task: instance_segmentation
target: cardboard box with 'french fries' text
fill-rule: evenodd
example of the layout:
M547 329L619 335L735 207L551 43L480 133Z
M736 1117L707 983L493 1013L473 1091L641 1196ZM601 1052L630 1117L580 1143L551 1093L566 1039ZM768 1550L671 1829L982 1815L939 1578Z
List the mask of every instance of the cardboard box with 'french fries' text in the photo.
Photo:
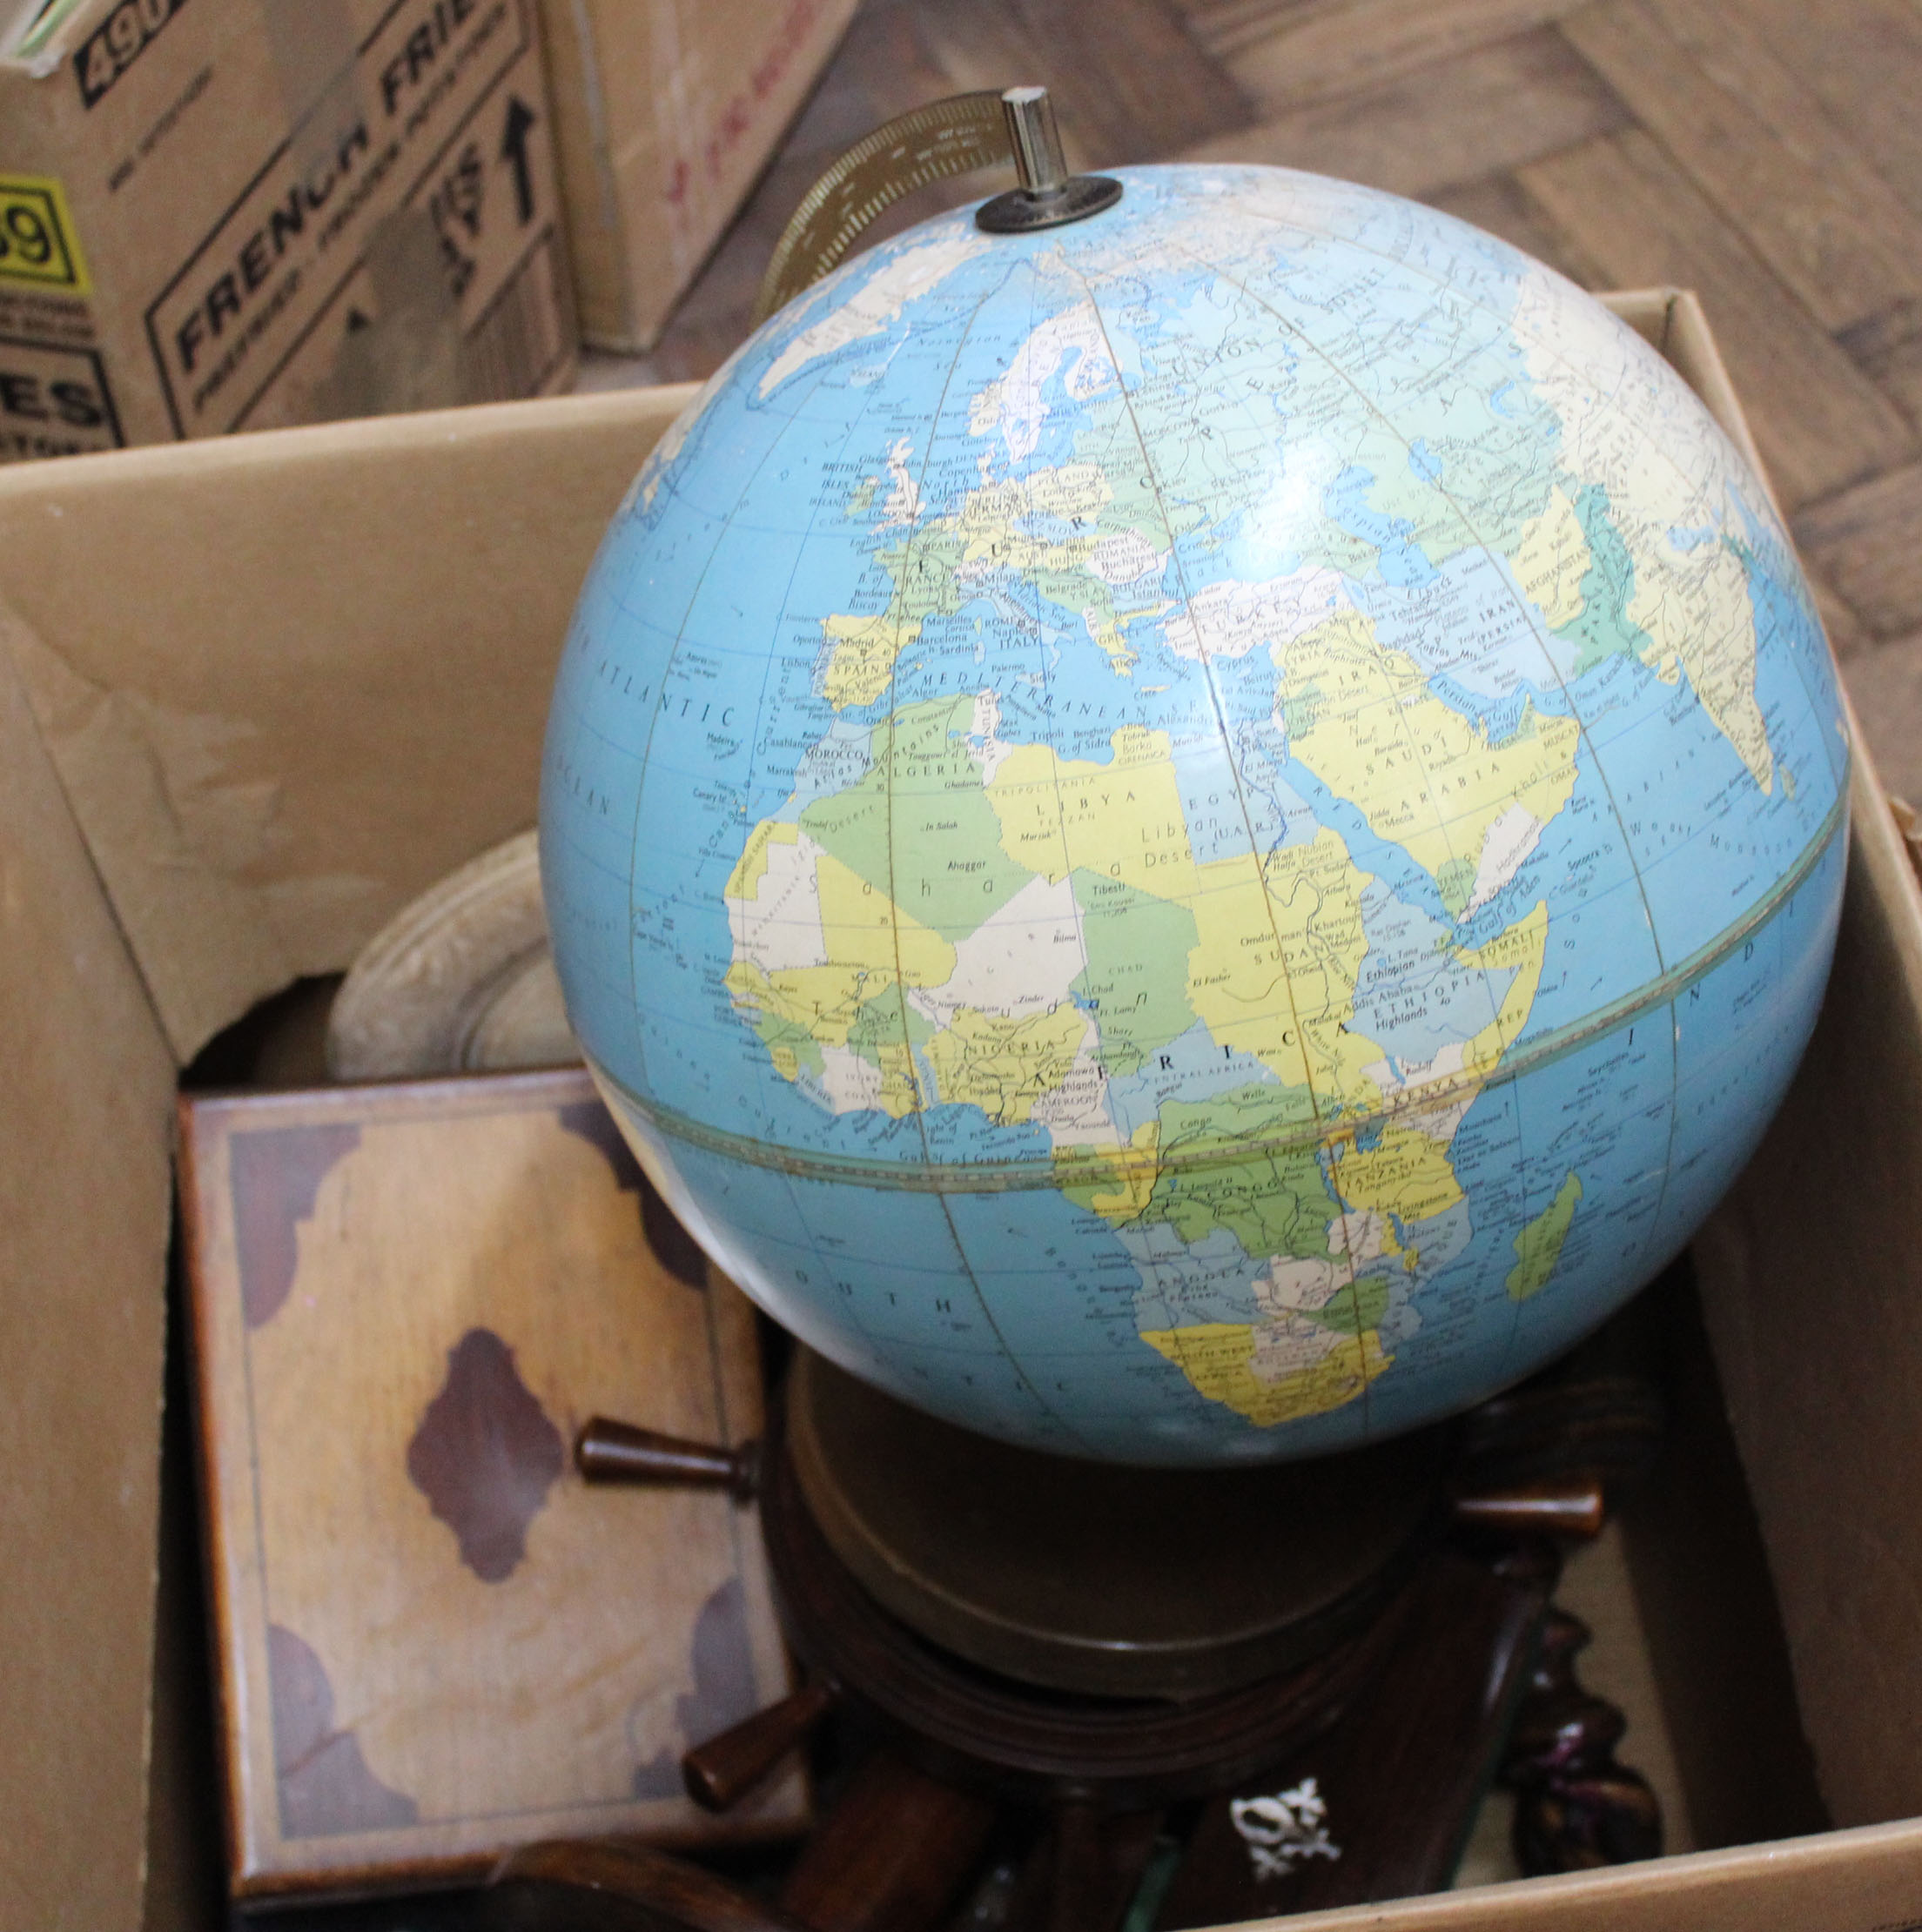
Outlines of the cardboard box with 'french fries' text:
M9 460L551 392L572 381L575 339L534 0L55 0L0 50L0 460Z

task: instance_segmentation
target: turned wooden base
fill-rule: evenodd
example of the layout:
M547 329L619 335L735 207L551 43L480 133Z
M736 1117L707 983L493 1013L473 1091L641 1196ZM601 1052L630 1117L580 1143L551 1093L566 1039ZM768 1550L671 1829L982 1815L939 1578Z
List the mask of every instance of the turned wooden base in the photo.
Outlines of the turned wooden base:
M1005 1909L1002 1932L1110 1932L1128 1906L1172 1812L1188 1834L1155 1922L1170 1929L1421 1891L1446 1882L1525 1685L1547 1594L1534 1573L1510 1574L1445 1545L1445 1493L1453 1437L1306 1470L1253 1472L1271 1524L1300 1526L1310 1553L1296 1574L1283 1562L1215 1564L1230 1580L1210 1605L1206 1529L1217 1545L1264 1516L1253 1485L1205 1474L1153 1474L1134 1553L1200 1550L1180 1609L1184 1674L1232 1681L1179 1697L1099 1695L987 1670L911 1627L866 1584L870 1568L891 1564L894 1602L943 1595L942 1627L1018 1623L1013 1654L1028 1677L1080 1678L1098 1618L1129 1667L1172 1627L1158 1600L1113 1603L1128 1566L1102 1549L1126 1528L1111 1519L1144 1472L1095 1470L1003 1450L916 1418L897 1429L893 1405L805 1360L761 1470L762 1521L787 1629L812 1679L791 1706L689 1754L690 1788L730 1799L806 1724L837 1705L887 1739L884 1772L865 1771L803 1854L783 1902L823 1932L912 1932L884 1887L840 1888L835 1842L928 1839L922 1882L948 1838L926 1830L924 1780L1045 1819ZM1538 1493L1477 1492L1478 1522L1561 1520L1599 1513L1598 1498L1568 1484ZM1016 1497L1014 1534L978 1549L973 1572L951 1560L992 1532L984 1506L958 1538L941 1531L981 1494ZM1295 1662L1252 1680L1206 1658L1210 1611L1221 1647L1245 1660L1250 1625ZM1058 1565L1065 1639L1032 1611ZM1335 1546L1343 1510L1362 1526L1344 1571ZM1234 1511L1217 1506L1220 1489L1249 1490ZM861 1574L843 1555L850 1539L861 1552ZM1072 1573L1083 1549L1095 1582ZM1398 1487L1391 1506L1369 1486Z
M884 1611L830 1548L803 1500L791 1459L777 1451L770 1458L761 1495L763 1533L790 1639L817 1678L834 1685L884 1731L897 1752L935 1774L1015 1800L1045 1802L1096 1792L1112 1809L1156 1806L1204 1795L1255 1773L1332 1722L1361 1688L1378 1675L1401 1640L1408 1605L1398 1597L1367 1628L1299 1668L1236 1687L1181 1700L1099 1697L1050 1690L981 1670L924 1639Z
M780 1471L790 1475L803 1513L839 1565L883 1611L939 1649L996 1674L1053 1690L1118 1698L1189 1699L1252 1685L1324 1657L1370 1628L1442 1533L1457 1432L1441 1427L1307 1463L1205 1470L1128 1467L1035 1452L990 1439L911 1409L802 1349L790 1372L782 1408Z
M968 1922L984 1932L1114 1932L1130 1909L1159 1932L1406 1895L1446 1885L1485 1788L1498 1776L1517 1791L1516 1847L1525 1871L1560 1870L1658 1853L1659 1820L1645 1783L1612 1761L1621 1717L1575 1683L1571 1664L1587 1633L1549 1607L1562 1541L1600 1529L1604 1482L1644 1463L1660 1422L1641 1385L1614 1379L1531 1384L1422 1446L1428 1470L1370 1519L1374 1540L1351 1562L1228 1566L1217 1630L1233 1666L1209 1667L1206 1619L1177 1593L1143 1591L1146 1614L1107 1600L1139 1553L1104 1561L1103 1483L1119 1498L1139 1472L1066 1472L1058 1494L1036 1496L1049 1471L1019 1470L1022 1529L996 1551L986 1510L952 1536L957 1497L1008 1494L998 1446L966 1467L974 1439L921 1419L890 1440L884 1398L852 1397L816 1364L796 1383L790 1423L758 1455L716 1455L631 1429L590 1426L578 1458L599 1479L691 1481L755 1491L788 1634L811 1674L796 1695L688 1754L688 1787L705 1804L725 1809L837 1711L873 1744L802 1852L774 1906L682 1882L675 1861L634 1855L621 1882L654 1932L665 1922L717 1932L931 1932L978 1885ZM1181 1695L1092 1694L1084 1675L1105 1616L1112 1649L1148 1651L1159 1603L1179 1608ZM1182 1485L1200 1511L1219 1477L1173 1477L1146 1546L1204 1547L1182 1526ZM899 1612L938 1597L937 1630L1005 1648L1019 1674L960 1653ZM568 1887L567 1848L548 1848L542 1868L502 1874L507 1888ZM1080 1548L1091 1553L1054 1627L1034 1607ZM1250 1628L1288 1663L1250 1678ZM606 1861L591 1866L595 1912L615 1909ZM1070 1532L1077 1485L1093 1527L1079 1545ZM1267 1472L1277 1513L1287 1508L1288 1473ZM1243 1512L1216 1533L1247 1533Z

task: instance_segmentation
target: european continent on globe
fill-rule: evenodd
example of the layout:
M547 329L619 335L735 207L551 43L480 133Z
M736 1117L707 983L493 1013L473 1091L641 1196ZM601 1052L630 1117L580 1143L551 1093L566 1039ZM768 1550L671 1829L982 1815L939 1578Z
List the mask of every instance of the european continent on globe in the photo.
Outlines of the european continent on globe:
M618 1117L684 1219L747 1289L816 1348L923 1406L1032 1445L1146 1463L1321 1452L1444 1415L1526 1372L1589 1328L1677 1250L1745 1157L1795 1067L1826 974L1842 865L1848 752L1827 651L1772 506L1702 406L1644 344L1553 273L1473 229L1386 196L1276 170L1125 170L1122 204L1079 226L1016 239L944 218L871 252L789 306L710 381L651 458L609 534L576 614L550 727L541 849L558 957L575 1023Z

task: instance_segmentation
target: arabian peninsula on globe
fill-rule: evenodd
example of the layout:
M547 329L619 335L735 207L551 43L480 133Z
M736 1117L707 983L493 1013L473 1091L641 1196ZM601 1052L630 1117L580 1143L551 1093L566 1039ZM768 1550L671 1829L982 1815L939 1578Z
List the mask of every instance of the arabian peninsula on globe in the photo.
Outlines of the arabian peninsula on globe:
M1828 651L1782 528L1757 480L1675 373L1628 329L1549 270L1460 222L1382 194L1276 169L1125 170L1119 205L1072 227L998 237L957 213L877 246L790 304L718 372L651 456L605 540L569 634L548 733L541 850L557 959L574 1024L622 1126L689 1229L751 1294L813 1348L917 1405L1011 1441L1123 1462L1201 1464L1330 1452L1447 1415L1528 1373L1596 1324L1683 1246L1760 1137L1812 1027L1832 948L1845 857L1849 747Z

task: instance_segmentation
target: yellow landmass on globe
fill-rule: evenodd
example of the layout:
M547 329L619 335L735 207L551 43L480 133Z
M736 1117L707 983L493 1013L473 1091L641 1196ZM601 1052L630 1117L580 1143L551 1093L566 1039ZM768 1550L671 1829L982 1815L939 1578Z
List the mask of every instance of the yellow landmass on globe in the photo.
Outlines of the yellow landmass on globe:
M888 688L899 654L914 642L920 634L922 619L891 609L870 618L832 614L823 621L823 633L833 646L822 685L822 694L836 710L870 704Z
M1007 859L1053 886L1079 874L1182 908L1194 923L1175 1010L1192 1010L1223 1053L1253 1057L1301 1097L1303 1127L1320 1117L1334 1208L1369 1217L1383 1231L1381 1252L1402 1252L1394 1229L1433 1219L1463 1198L1449 1152L1461 1117L1527 1023L1542 972L1549 915L1544 902L1459 961L1468 969L1500 976L1500 1004L1482 1030L1398 1087L1377 1043L1354 1026L1357 978L1370 946L1361 903L1369 880L1334 828L1270 852L1196 861L1168 735L1131 724L1114 732L1108 761L1065 760L1044 743L1005 749L983 785ZM933 1102L974 1104L999 1124L1023 1124L1068 1082L1089 1041L1088 1011L1067 997L1018 1015L973 1002L947 1008L902 1000L904 991L939 995L961 969L955 943L897 907L875 882L784 825L764 824L751 835L727 886L730 902L760 913L754 957L740 956L727 982L738 1005L753 1011L773 1064L790 1081L809 1073L841 1105L877 1107L896 1117ZM1249 1330L1241 1357L1219 1338L1198 1356L1198 1332L1180 1331L1183 1350L1226 1388L1245 1372L1265 1409L1320 1398L1342 1379L1332 1357L1285 1360L1286 1349L1348 1350L1363 1372L1361 1345L1316 1326L1292 1340L1267 1323ZM1152 1124L1086 1172L1085 1204L1118 1226L1148 1214L1160 1178L1160 1141ZM818 959L803 950L818 915ZM1294 1251L1286 1229L1271 1238Z
M1338 1129L1333 1144L1343 1197L1355 1208L1392 1211L1405 1220L1446 1210L1454 1172L1447 1153L1462 1117L1523 1029L1532 1009L1544 963L1549 920L1545 902L1540 903L1480 949L1461 954L1462 963L1479 971L1509 971L1512 975L1495 1016L1462 1047L1442 1054L1420 1077L1392 1090L1393 1113L1381 1126L1374 1148L1361 1148L1354 1129Z
M1103 763L1061 759L1048 744L1020 745L1002 758L986 790L1001 823L1001 847L1013 862L1054 882L1079 867L1163 897L1186 902L1199 891L1200 879L1189 839L1169 735L1131 723L1112 735L1112 760Z
M1039 569L1081 569L1102 533L1096 527L1101 510L1112 500L1112 491L1103 468L1090 462L1039 468L1023 475L969 493L961 508L958 525L964 542L963 564L991 561L1025 574ZM1074 537L1056 541L1029 534L1022 527L1038 514L1083 527Z
M1405 1224L1420 1221L1454 1207L1463 1197L1445 1143L1420 1129L1390 1122L1381 1126L1372 1145L1362 1148L1351 1133L1334 1137L1328 1144L1336 1192L1354 1209L1378 1211ZM1390 1252L1400 1251L1392 1224L1383 1222L1382 1245Z
M1547 904L1540 903L1482 948L1462 956L1465 963L1479 970L1511 970L1513 975L1494 1018L1466 1043L1454 1069L1405 1091L1397 1116L1379 1124L1371 1145L1364 1147L1354 1130L1338 1131L1327 1142L1331 1170L1337 1192L1350 1209L1381 1216L1384 1247L1392 1253L1399 1249L1389 1215L1405 1225L1448 1211L1464 1197L1450 1157L1454 1136L1462 1118L1527 1022L1536 993L1545 956L1548 921Z
M944 1104L974 1104L998 1124L1019 1124L1029 1120L1037 1104L1065 1079L1088 1028L1087 1016L1070 1001L1033 1015L1013 1017L964 1007L957 1012L949 1025L933 1036L924 1047Z
M1287 1083L1312 1089L1323 1113L1374 1105L1380 1090L1362 1069L1381 1058L1378 1046L1344 1029L1353 1016L1357 976L1369 944L1361 917L1361 894L1369 877L1355 865L1338 832L1322 827L1312 840L1279 849L1260 862L1251 854L1217 860L1198 869L1199 889L1190 902L1200 939L1188 958L1188 1001L1220 1044L1259 1057Z
M971 584L983 570L1005 571L1067 607L1078 607L1092 641L1105 653L1118 674L1127 674L1136 660L1122 634L1112 585L1097 567L1099 549L1113 542L1116 533L1103 525L1102 515L1114 502L1114 491L1103 467L1085 462L1043 467L968 493L953 524L962 544L955 574L958 584ZM1034 533L1031 527L1037 517L1068 526L1074 533L1065 537ZM1165 611L1166 602L1157 600L1151 607Z
M1739 528L1734 512L1744 492L1742 459L1699 411L1662 402L1638 434L1632 416L1597 403L1597 398L1631 391L1641 379L1632 366L1639 347L1618 332L1610 335L1571 290L1546 277L1526 279L1517 292L1512 338L1523 352L1535 392L1554 412L1562 429L1561 466L1567 475L1606 490L1613 519L1633 564L1633 590L1624 616L1651 640L1643 660L1672 683L1684 669L1699 701L1765 794L1772 789L1776 766L1764 715L1756 699L1757 634L1744 561L1730 545L1708 533L1704 525ZM1663 460L1650 461L1650 447L1661 448Z
M1122 674L1135 661L1122 635L1112 587L1093 567L1097 547L1115 535L1099 521L1114 496L1105 471L1091 462L1044 468L967 493L955 514L919 522L898 545L877 552L875 560L892 585L888 605L878 614L831 614L820 621L829 652L822 694L837 710L870 704L887 690L902 653L915 645L929 616L957 612L991 575L1005 572L1046 597L1080 610L1091 636ZM1072 534L1036 533L1035 520L1068 527Z
M1136 661L1136 654L1130 649L1121 632L1116 614L1112 607L1092 604L1084 608L1081 614L1091 639L1108 657L1118 674L1126 674Z
M1464 1071L1482 1078L1492 1073L1526 1024L1538 986L1545 956L1549 916L1546 902L1540 902L1482 948L1462 954L1465 963L1479 970L1515 969L1515 974L1495 1018L1469 1040L1463 1054Z
M1119 1150L1099 1164L1098 1173L1107 1186L1097 1186L1089 1197L1088 1205L1112 1226L1121 1226L1139 1219L1148 1206L1159 1175L1158 1158L1159 1121L1152 1119L1138 1126L1126 1150Z
M1258 1427L1267 1427L1333 1411L1356 1399L1391 1364L1374 1329L1354 1337L1327 1331L1327 1352L1307 1366L1267 1379L1257 1372L1261 1332L1251 1325L1203 1324L1142 1333L1142 1339L1181 1370L1199 1393L1231 1409Z
M1001 824L1003 849L1014 862L1054 881L1079 868L1185 907L1195 919L1198 939L1188 957L1188 999L1219 1044L1258 1057L1290 1085L1308 1087L1341 1109L1373 1105L1380 1093L1363 1069L1381 1057L1378 1047L1345 1029L1353 1014L1356 976L1368 947L1359 904L1367 880L1333 828L1260 858L1252 852L1198 864L1193 854L1168 735L1131 724L1113 733L1109 763L1063 760L1047 745L1020 746L1002 758L987 788Z
M1281 674L1278 694L1288 717L1291 751L1338 795L1354 802L1377 835L1400 845L1434 876L1456 910L1468 902L1491 826L1519 806L1541 824L1565 806L1574 788L1579 728L1576 721L1529 710L1517 731L1497 745L1474 722L1435 695L1414 660L1379 641L1371 621L1347 612L1273 654Z
M1515 1302L1526 1301L1546 1286L1557 1263L1583 1191L1577 1174L1570 1170L1551 1203L1522 1227L1512 1243L1519 1260L1506 1279L1508 1295Z
M844 1044L861 1006L885 984L874 983L860 968L845 964L785 969L769 974L752 961L736 958L724 981L737 1006L751 1007L766 1017L791 1024L817 1046ZM776 1047L776 1062L786 1077L794 1078L790 1054L783 1064Z
M849 969L913 987L937 987L953 974L957 957L954 947L831 854L823 853L816 862L823 935L832 969Z
M892 1118L901 1118L923 1109L928 1104L917 1075L911 1047L906 1040L897 1035L877 1043L873 1052L882 1077L875 1105Z
M1697 699L1739 755L1764 795L1773 790L1774 761L1765 723L1755 694L1756 664L1755 627L1745 571L1739 559L1724 544L1710 542L1683 552L1666 539L1650 542L1631 527L1627 544L1636 565L1635 591L1627 606L1626 616L1651 639L1643 660L1672 684L1678 667L1686 671Z
M804 1065L820 1070L828 1055L840 1055L843 1063L856 1059L850 1036L870 1016L870 1004L892 990L892 976L844 964L766 971L750 960L736 959L723 981L736 1008L752 1015L776 1072L790 1083L798 1079ZM898 1119L926 1104L916 1077L911 1050L897 1025L866 1045L864 1057L878 1072L861 1090L860 1105L875 1107Z
M815 859L815 896L825 959L813 963L766 967L738 953L724 981L736 1007L753 1013L776 1070L789 1081L797 1078L803 1062L850 1045L850 1036L876 998L896 989L939 987L956 971L957 954L951 943L895 903L830 853ZM911 1053L898 1021L868 1045L869 1056L881 1069L880 1090L869 1101L897 1117L920 1106ZM757 828L728 883L729 900L752 904L768 872L768 853L773 843L795 842L792 828L774 825Z
M770 843L796 844L799 829L792 823L766 820L757 825L749 837L723 889L728 901L751 901L757 896L760 884L767 871Z

